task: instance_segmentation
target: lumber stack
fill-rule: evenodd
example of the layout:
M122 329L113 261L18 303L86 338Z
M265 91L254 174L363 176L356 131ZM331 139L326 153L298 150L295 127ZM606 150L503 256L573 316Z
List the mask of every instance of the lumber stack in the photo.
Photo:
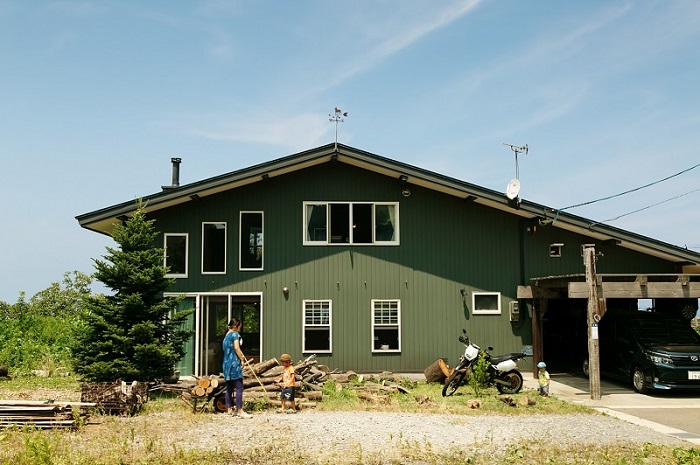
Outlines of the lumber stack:
M73 429L87 422L90 409L95 407L94 403L71 402L56 402L50 399L44 402L33 401L0 400L0 429L14 427L30 426L36 428L43 429L64 428Z

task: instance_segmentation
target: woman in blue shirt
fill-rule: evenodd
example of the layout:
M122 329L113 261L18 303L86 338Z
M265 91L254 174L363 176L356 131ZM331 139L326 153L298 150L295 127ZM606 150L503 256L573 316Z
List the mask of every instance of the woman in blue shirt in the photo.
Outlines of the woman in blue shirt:
M242 325L240 320L233 318L228 324L228 330L223 340L222 344L224 356L223 359L223 372L226 385L226 391L225 398L227 409L227 413L243 418L251 418L252 416L244 411L242 407L243 383L243 377L242 366L245 360L244 356L241 350L242 340L240 332ZM235 390L235 411L232 407L232 395Z

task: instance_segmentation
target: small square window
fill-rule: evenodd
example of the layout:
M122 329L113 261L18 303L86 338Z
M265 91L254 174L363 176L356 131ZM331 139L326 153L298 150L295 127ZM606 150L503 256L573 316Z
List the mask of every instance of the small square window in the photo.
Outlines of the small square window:
M472 311L474 315L481 314L501 314L501 307L500 298L501 296L499 292L474 292L472 295Z
M554 243L549 245L549 256L554 258L558 258L562 256L562 249L564 244L560 243Z

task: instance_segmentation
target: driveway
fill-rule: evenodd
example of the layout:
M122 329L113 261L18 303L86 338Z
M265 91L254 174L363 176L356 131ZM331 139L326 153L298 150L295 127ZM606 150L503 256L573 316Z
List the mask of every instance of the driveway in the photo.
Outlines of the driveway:
M589 380L582 376L563 373L552 373L550 389L552 395L568 401L582 404L630 422L651 428L660 433L667 434L700 445L700 422L696 419L700 418L700 391L682 392L656 391L648 395L637 394L632 388L622 384L601 379L601 400L593 400L590 396ZM530 374L524 374L526 387L536 388L537 380Z

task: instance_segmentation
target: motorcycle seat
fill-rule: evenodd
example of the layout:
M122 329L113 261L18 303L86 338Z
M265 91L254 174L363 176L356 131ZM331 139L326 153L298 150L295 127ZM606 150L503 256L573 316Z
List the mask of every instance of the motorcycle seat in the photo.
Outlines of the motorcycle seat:
M524 358L524 354L520 353L508 353L510 354L506 354L497 356L492 356L491 359L491 363L495 365L499 363L507 360L514 359Z

